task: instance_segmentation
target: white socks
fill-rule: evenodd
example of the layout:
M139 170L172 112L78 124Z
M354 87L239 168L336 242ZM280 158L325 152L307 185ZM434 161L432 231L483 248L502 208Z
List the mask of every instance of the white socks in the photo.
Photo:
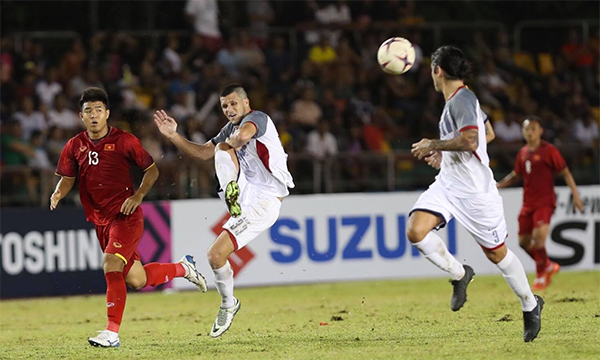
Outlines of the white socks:
M507 253L504 259L497 264L509 286L520 299L522 307L522 310L527 312L532 310L537 306L537 302L531 290L523 267L520 261L509 248L507 249Z
M218 291L222 298L221 308L230 308L234 306L234 298L233 293L234 285L233 272L231 268L230 263L227 261L224 266L218 269L213 269L214 275L215 284Z
M451 274L452 278L455 280L459 280L464 276L465 272L463 265L459 262L451 255L442 239L436 234L430 231L425 237L424 239L417 243L413 244L420 252L424 254L427 259L441 269Z
M238 172L231 156L227 151L217 150L214 157L215 163L215 168L221 189L222 189L224 192L228 183L237 179L237 174Z

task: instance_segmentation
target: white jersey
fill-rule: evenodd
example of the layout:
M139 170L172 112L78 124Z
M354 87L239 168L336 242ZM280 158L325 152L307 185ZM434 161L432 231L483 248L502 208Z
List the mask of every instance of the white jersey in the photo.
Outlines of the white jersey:
M467 151L443 151L441 169L436 180L455 197L471 197L478 194L493 192L497 193L496 183L489 165L489 158L487 152L485 124L487 117L482 110L475 94L465 87L461 87L455 93L445 104L439 125L441 140L449 140L461 136L461 132L471 129L478 129L479 145L475 152Z
M236 152L239 161L240 167L248 183L261 192L278 197L284 197L290 194L288 188L294 188L294 184L292 176L287 167L287 155L282 147L278 132L271 118L262 111L252 111L243 118L239 125L235 125L230 122L222 128L220 132L210 140L216 145L226 140L242 125L246 123L252 123L258 131L249 142Z

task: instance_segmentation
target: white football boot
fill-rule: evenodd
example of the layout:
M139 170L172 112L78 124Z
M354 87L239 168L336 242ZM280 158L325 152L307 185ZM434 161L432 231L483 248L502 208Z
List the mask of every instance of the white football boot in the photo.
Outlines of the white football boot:
M203 292L207 292L207 284L205 279L202 274L197 271L195 263L193 256L189 255L185 255L179 262L183 265L186 271L184 278L196 285L199 290Z
M120 345L119 337L118 333L108 330L97 331L100 333L96 337L88 338L88 342L93 346L100 347L119 347Z
M240 309L241 305L240 301L236 298L234 298L234 306L230 308L220 308L216 319L211 330L210 335L214 338L218 337L228 330L232 324L234 317Z

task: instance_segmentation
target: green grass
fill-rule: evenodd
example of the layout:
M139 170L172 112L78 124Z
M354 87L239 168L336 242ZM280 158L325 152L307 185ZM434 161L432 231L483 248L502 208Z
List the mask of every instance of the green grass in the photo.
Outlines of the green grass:
M542 294L546 301L541 334L532 344L522 341L522 316L519 304L501 276L478 276L469 288L469 300L461 311L454 313L449 308L451 288L445 279L363 282L240 289L235 292L243 304L231 329L220 338L214 340L208 336L220 299L215 291L204 294L198 292L134 294L129 295L121 333L121 347L117 349L102 349L89 346L86 339L105 326L104 296L97 296L0 301L0 359L317 359L597 359L600 355L600 272L570 272L557 275L553 285Z

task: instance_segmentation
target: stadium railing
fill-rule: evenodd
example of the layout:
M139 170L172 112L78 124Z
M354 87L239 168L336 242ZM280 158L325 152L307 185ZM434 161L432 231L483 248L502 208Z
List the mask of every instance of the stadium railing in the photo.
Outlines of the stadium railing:
M332 193L345 192L379 192L424 189L430 184L437 172L422 161L416 160L408 150L397 150L385 153L371 152L352 153L342 152L334 156L327 156L319 160L309 153L289 153L288 163L296 184L293 194ZM168 168L168 164L157 163L162 173L171 173L173 178L159 179L147 199L151 200L183 199L215 196L214 168L211 162L198 163L183 156L174 168ZM2 180L2 206L48 206L49 197L58 179L51 170L36 170L26 166L3 166L1 170ZM598 149L584 148L579 145L559 146L578 184L600 184L600 158ZM500 179L511 171L514 159L521 145L496 145L489 148L491 164L496 180ZM77 203L77 191L72 191L69 196L71 202Z

